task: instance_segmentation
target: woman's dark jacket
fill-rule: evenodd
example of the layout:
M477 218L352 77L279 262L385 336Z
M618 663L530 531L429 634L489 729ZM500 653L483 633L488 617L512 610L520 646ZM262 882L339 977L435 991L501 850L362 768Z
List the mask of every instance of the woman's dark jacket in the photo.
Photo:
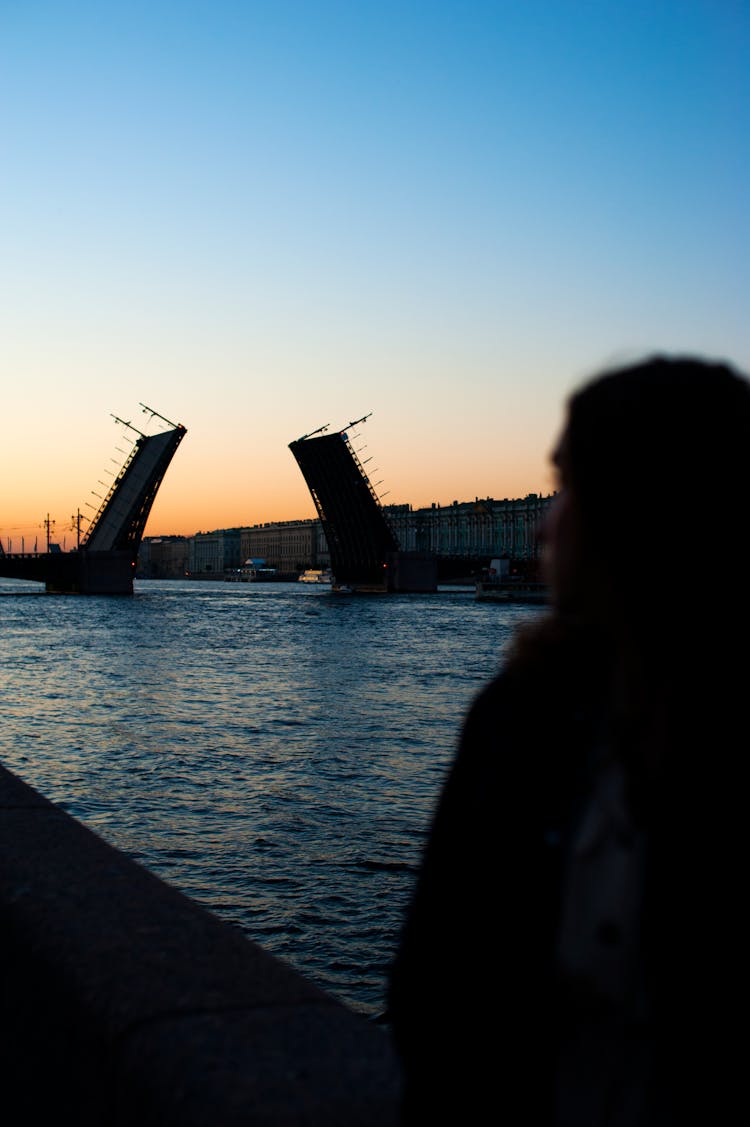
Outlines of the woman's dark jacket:
M458 752L439 802L390 981L388 1006L395 1042L406 1072L405 1122L493 1122L554 1124L554 1077L558 1042L566 1017L560 1005L556 966L556 946L566 849L589 791L592 752L602 734L602 674L596 664L573 656L531 677L523 668L502 673L476 699L465 722ZM744 982L745 957L729 930L739 926L738 898L746 899L744 827L739 833L737 793L730 793L723 775L711 775L705 713L691 732L691 701L687 699L682 762L669 765L649 796L642 946L655 1056L655 1123L680 1123L704 1101L715 1110L728 1092L736 1043L727 1033L725 1007Z

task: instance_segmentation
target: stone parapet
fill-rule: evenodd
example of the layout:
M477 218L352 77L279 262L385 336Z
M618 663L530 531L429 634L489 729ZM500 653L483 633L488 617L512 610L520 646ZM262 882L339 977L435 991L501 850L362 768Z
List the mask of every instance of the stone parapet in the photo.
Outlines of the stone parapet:
M399 1076L388 1033L354 1013L247 938L112 847L7 770L0 768L0 975L2 983L0 1069L5 1106L18 1108L18 1123L73 1121L80 1127L140 1126L283 1127L385 1127L398 1121Z

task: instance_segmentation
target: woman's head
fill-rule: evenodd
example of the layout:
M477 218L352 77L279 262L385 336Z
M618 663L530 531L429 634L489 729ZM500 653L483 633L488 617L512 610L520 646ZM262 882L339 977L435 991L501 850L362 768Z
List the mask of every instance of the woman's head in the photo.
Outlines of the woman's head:
M547 530L550 578L557 607L601 624L637 626L639 620L648 621L657 605L668 617L691 588L696 598L708 575L733 587L733 575L744 581L750 532L746 509L750 488L750 382L726 364L691 358L656 356L635 365L603 373L576 392L569 401L567 423L554 457L561 474L561 494Z

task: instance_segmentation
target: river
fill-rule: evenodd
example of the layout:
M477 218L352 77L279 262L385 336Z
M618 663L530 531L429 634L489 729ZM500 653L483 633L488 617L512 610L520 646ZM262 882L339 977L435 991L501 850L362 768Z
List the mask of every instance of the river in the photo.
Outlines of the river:
M307 584L136 581L134 597L46 596L37 588L0 579L1 762L106 839L366 1016L374 1017L383 1010L386 977L437 795L454 751L462 717L472 697L497 668L518 624L539 612L531 608L476 603L470 590L444 589L430 595L346 596Z

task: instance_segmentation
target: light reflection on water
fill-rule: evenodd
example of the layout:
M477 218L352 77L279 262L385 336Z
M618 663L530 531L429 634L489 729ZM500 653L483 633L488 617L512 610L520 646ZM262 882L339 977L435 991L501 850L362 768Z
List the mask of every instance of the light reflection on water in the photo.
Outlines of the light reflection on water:
M462 715L473 695L496 669L516 624L536 613L529 608L478 604L470 591L351 599L301 584L139 582L133 598L1 595L20 586L0 580L0 696L3 763L102 836L299 968L324 988L368 1015L382 1010L384 981L434 802L453 751Z

